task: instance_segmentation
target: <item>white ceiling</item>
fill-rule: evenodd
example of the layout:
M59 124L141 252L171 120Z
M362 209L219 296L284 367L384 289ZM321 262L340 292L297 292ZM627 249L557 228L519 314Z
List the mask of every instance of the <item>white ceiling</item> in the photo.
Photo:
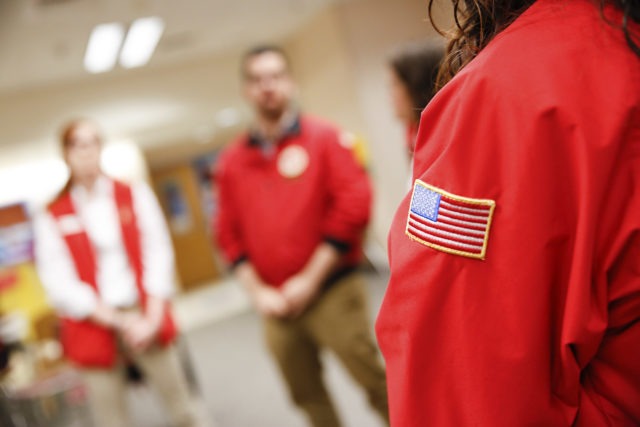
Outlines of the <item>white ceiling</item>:
M0 93L64 82L91 78L83 69L83 57L89 34L94 26L100 23L119 21L128 24L138 17L157 15L165 20L166 30L150 63L151 67L173 64L234 49L241 49L259 40L277 40L291 33L313 15L336 0L85 0L0 0ZM127 72L117 69L114 74Z

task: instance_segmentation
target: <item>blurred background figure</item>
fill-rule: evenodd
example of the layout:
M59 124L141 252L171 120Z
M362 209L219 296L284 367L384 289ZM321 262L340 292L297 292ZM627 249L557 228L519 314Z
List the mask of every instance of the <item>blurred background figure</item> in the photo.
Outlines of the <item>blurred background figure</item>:
M160 393L173 425L188 427L197 426L186 383L173 344L177 334L168 302L174 292L173 251L162 213L152 191L143 182L130 185L112 179L102 173L100 166L102 138L94 122L85 119L69 122L62 131L61 142L64 159L70 170L69 181L57 197L35 218L36 256L38 271L49 298L61 317L61 341L66 356L81 372L88 391L94 418L98 427L123 426L129 425L125 403L125 365L131 360L140 367L151 385Z
M293 102L296 89L291 73L289 60L282 49L276 46L258 46L243 56L241 67L245 97L254 109L255 121L248 132L240 136L223 154L217 166L216 179L220 203L215 229L220 246L235 275L246 289L255 308L262 317L266 343L289 389L291 400L305 412L313 427L336 427L342 425L324 384L320 352L325 349L334 352L352 377L365 391L370 403L383 419L388 420L388 411L385 374L372 337L368 315L365 289L361 274L357 270L361 258L363 234L370 217L371 188L367 173L357 161L350 140L335 127L299 111Z
M444 55L444 45L433 42L415 42L405 46L393 55L389 61L391 97L396 118L401 121L406 130L406 147L409 158L413 157L420 118L421 113L435 93L435 85L439 67Z

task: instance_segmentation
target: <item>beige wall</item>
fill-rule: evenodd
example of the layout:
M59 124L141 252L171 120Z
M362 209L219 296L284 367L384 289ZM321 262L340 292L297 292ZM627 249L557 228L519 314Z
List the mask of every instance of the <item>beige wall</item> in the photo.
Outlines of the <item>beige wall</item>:
M356 85L357 77L354 72L348 44L346 43L344 31L338 8L331 8L308 23L304 29L286 43L285 47L291 58L294 74L300 90L300 101L304 110L328 119L350 131L360 133L365 131L363 117L358 107Z

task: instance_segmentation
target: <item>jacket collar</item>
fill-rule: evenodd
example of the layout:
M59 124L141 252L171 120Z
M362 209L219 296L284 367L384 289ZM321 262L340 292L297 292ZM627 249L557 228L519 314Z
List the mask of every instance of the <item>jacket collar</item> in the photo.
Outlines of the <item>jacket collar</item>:
M300 134L301 130L300 114L296 112L286 114L282 121L282 130L280 134L277 138L277 142L278 144L290 136L296 136ZM248 138L248 145L254 147L261 147L267 145L268 141L258 129L254 127L249 133Z

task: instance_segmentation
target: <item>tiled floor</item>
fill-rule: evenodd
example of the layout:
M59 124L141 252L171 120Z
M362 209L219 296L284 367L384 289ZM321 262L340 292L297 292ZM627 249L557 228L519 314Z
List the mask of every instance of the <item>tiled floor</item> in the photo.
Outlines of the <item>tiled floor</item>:
M262 342L260 320L252 310L242 290L233 281L226 281L182 297L176 303L175 310L184 332L182 348L194 371L202 397L201 407L213 427L306 427L304 419L290 404L279 375ZM369 409L363 394L331 354L324 354L325 378L346 427L379 427L383 425ZM137 427L168 427L161 405L147 389L130 390L130 401ZM370 307L372 320L377 312L383 295L387 276L369 272Z

